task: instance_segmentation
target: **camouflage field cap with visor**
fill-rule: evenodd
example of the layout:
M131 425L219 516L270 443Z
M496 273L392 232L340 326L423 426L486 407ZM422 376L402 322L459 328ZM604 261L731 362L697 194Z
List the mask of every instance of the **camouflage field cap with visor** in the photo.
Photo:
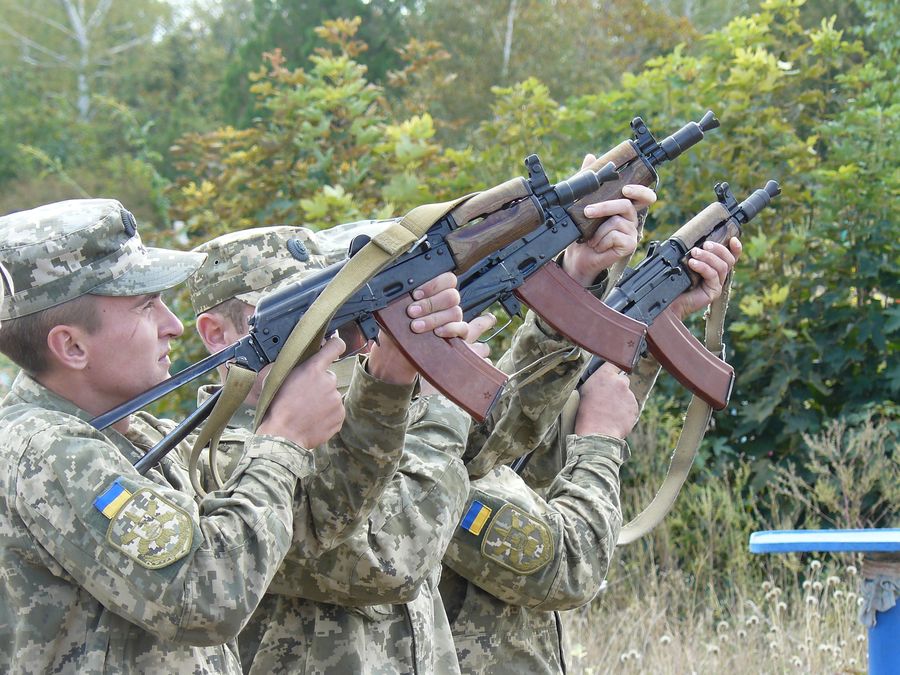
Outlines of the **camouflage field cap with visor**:
M9 273L15 291L3 301L0 319L12 319L41 311L87 294L110 296L134 296L157 293L177 285L189 277L203 263L204 255L143 246L134 217L115 199L78 199L58 202L0 217L0 262Z
M325 259L321 254L315 234L307 228L287 226L270 226L229 233L218 237L195 248L195 252L207 254L206 261L188 281L192 305L198 315L234 297L255 307L265 294L308 276L326 265Z

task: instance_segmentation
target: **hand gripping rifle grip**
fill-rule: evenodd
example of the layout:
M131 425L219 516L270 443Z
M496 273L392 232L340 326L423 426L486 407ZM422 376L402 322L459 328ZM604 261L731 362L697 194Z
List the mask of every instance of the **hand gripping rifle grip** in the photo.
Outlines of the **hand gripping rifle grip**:
M530 307L558 332L575 344L628 372L633 369L640 356L646 325L610 308L577 283L556 264L551 262L538 269L515 291L515 295Z
M657 317L647 331L648 350L666 371L673 375L681 384L706 402L715 410L723 410L727 405L732 391L734 380L734 371L732 366L712 353L667 309Z
M433 333L417 334L411 331L407 308L414 301L410 295L405 295L374 314L376 319L397 343L402 352L424 377L446 396L456 403L479 422L484 421L501 393L508 379L507 375L474 353L461 338L443 339Z

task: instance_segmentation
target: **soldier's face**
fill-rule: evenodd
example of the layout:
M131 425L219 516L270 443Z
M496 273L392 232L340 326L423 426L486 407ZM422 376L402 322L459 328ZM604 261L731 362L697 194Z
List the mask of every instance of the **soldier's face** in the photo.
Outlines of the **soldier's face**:
M87 338L90 374L90 381L95 393L111 407L127 400L164 380L168 376L171 363L169 358L170 340L182 334L183 326L158 295L119 297L94 296L101 323L100 328Z

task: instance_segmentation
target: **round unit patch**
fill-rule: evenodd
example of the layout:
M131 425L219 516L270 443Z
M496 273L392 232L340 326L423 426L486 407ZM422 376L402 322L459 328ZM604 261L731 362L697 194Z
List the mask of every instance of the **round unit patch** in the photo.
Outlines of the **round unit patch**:
M532 574L548 564L553 556L553 543L550 530L548 526L511 504L507 503L503 505L491 522L482 540L482 553L485 557L493 560L502 566L524 575Z
M118 511L110 523L107 533L107 540L114 547L146 568L157 569L165 567L184 557L190 551L193 537L193 525L190 515L150 489L140 489Z

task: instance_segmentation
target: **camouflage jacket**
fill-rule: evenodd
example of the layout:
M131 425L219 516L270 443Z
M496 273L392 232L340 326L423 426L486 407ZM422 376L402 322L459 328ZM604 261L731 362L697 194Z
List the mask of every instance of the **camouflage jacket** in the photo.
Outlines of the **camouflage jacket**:
M239 467L224 488L197 503L181 458L187 451L183 446L142 477L131 465L173 425L142 413L133 416L125 437L111 428L99 433L88 424L89 415L21 373L0 408L0 430L4 439L0 485L0 529L2 533L3 601L0 605L0 670L18 672L171 672L204 673L241 672L234 639L259 602L289 547L319 548L338 540L344 529L357 523L325 514L305 497L300 481L314 473L313 453L282 439L254 435L246 442ZM347 407L346 437L368 435L360 428L373 426L367 411L381 405L362 390L358 402ZM391 430L384 461L399 461L404 423Z
M458 673L449 625L437 589L441 560L468 493L468 478L461 458L470 423L469 417L442 396L419 397L410 408L410 420L400 465L381 495L365 526L358 528L350 539L326 554L292 548L256 612L238 639L244 670L256 673L293 672ZM229 432L223 436L223 452L228 459L222 466L231 466L233 455L243 452L239 441L254 416L249 408L233 416ZM328 465L328 448L316 449L316 464ZM331 471L326 467L309 480L323 482ZM344 479L352 475L344 465L335 473ZM356 376L369 377L360 366Z
M606 574L622 522L617 471L629 452L624 441L599 435L579 436L561 433L559 415L588 357L583 354L576 359L563 362L550 377L539 380L536 391L522 393L532 398L526 409L540 413L526 419L525 432L509 434L506 455L513 458L533 449L534 455L522 477L505 466L494 468L486 476L472 481L464 514L445 555L440 590L450 622L462 673L565 673L565 643L557 610L573 608L593 600ZM510 373L551 352L568 347L565 341L530 315L499 365ZM658 369L655 363L643 361L632 379L632 388L639 400L645 399ZM544 496L531 488L549 485Z
M579 349L566 342L550 329L533 312L528 312L526 319L514 335L510 349L498 360L497 367L512 376L503 395L485 423L472 426L464 458L471 479L476 479L484 476L496 466L509 463L528 451L555 442L554 434L558 428L556 421L587 361L587 356ZM535 372L535 366L545 364L550 369L545 372Z
M462 673L557 673L565 671L564 644L560 621L556 611L580 606L594 599L606 574L622 522L617 469L628 454L626 442L606 437L570 435L567 440L569 461L556 477L544 497L531 489L509 467L499 467L471 485L467 507L444 558L445 568L440 588L450 622Z

